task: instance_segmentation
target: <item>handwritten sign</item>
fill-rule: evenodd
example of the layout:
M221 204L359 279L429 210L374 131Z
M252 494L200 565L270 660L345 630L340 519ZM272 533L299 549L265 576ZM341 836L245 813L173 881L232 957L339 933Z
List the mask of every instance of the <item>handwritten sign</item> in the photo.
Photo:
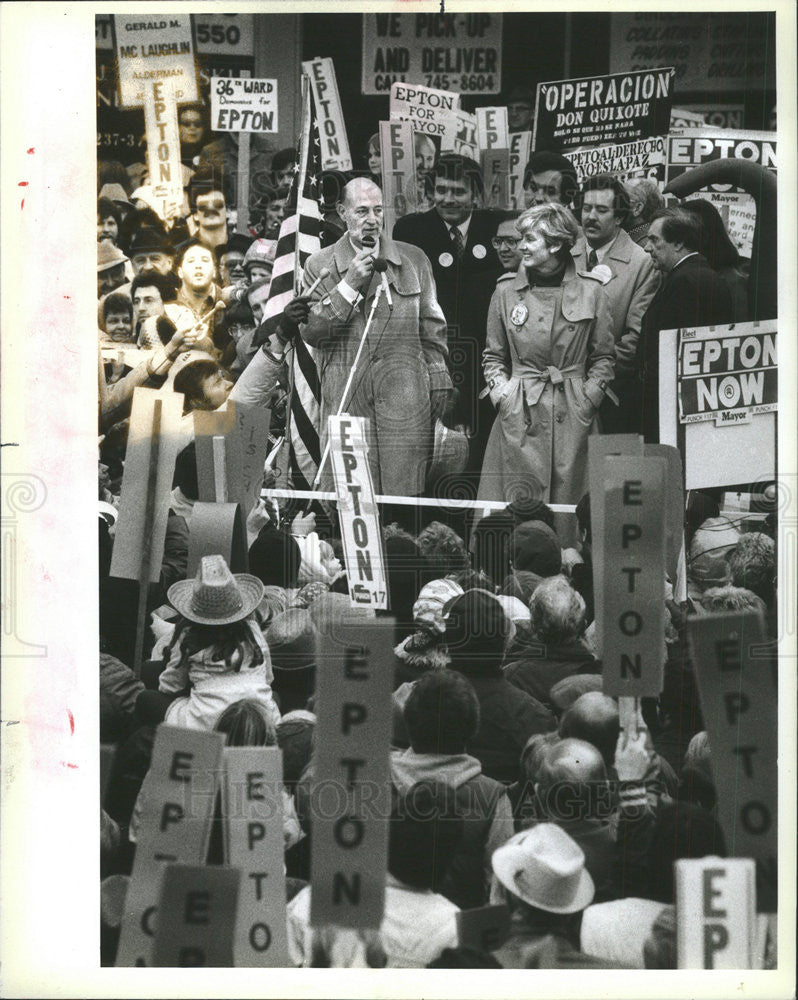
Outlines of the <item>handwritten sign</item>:
M389 746L390 742L393 646L392 627L342 622L333 629L322 629L317 639L316 738L311 796L314 810L313 829L311 923L316 926L330 923L347 927L379 928L383 916L390 802Z
M180 157L180 143L176 102L172 80L146 82L144 91L145 97L144 103L148 172L158 213L163 220L175 219L180 213L183 197L182 167Z
M710 856L698 859L683 859L675 861L674 870L676 900L677 964L679 969L749 969L754 967L752 951L755 922L755 871L753 861L745 859L725 859Z
M666 461L653 457L610 456L604 461L604 530L602 660L602 687L605 694L627 697L657 696L661 693L665 658L664 629L665 528L662 507Z
M591 435L588 440L588 465L591 519L591 525L595 620L597 641L601 649L603 619L603 582L605 515L604 469L606 457L613 455L643 455L643 441L641 436L631 434L627 435Z
M419 85L409 85L395 82L390 89L390 120L409 120L414 130L434 135L443 136L451 131L454 112L460 108L460 98L458 94Z
M138 580L141 569L142 551L146 545L150 545L149 582L157 582L160 574L174 466L181 443L183 395L175 393L159 393L154 390L139 387L134 390L120 503L111 567L111 576ZM162 404L157 454L157 468L149 475L154 410L156 399ZM149 488L154 492L150 499L153 515L151 534L145 538L145 525Z
M612 142L625 142L668 133L672 95L673 69L669 67L603 76L538 83L532 147L536 150L561 149Z
M379 518L367 455L364 418L345 415L330 415L329 422L330 451L338 501L338 510L351 603L382 609L387 609L387 581Z
M127 897L116 962L116 966L145 966L150 964L159 893L164 867L169 863L203 864L206 859L219 770L224 740L220 734L162 725L157 729L132 875Z
M502 14L478 13L427 13L413 14L383 13L363 15L363 49L361 93L368 95L385 94L396 81L423 83L428 86L467 93L484 94L498 93L501 88L502 60Z
M169 80L173 87L175 99L180 102L193 102L199 100L190 15L148 15L141 12L137 14L114 15L114 23L121 108L143 107L145 103L145 87L153 82Z
M272 133L278 132L278 83L277 79L253 78L214 77L211 82L211 129L215 131Z
M762 865L766 877L775 887L777 844L777 688L773 655L763 644L764 629L760 618L754 611L741 614L711 614L690 619L689 624L703 715L712 750L711 761L718 798L718 815L726 837L728 853L735 856L753 858Z
M228 400L226 407L234 406L242 454L242 479L241 504L245 518L258 501L263 481L265 463L269 447L270 410L261 406L256 406Z
M408 121L381 121L379 125L382 185L386 232L391 233L396 220L417 210L417 188L414 145L412 127Z
M235 923L234 964L239 967L286 967L290 965L287 942L282 809L282 754L278 747L235 747L224 750L223 806L227 863L242 872Z
M510 193L509 189L510 173L510 149L494 148L496 149L484 150L480 154L485 194L485 206L490 208L509 209L510 205Z
M479 148L483 150L502 149L509 149L509 131L506 105L502 107L484 107L476 109L478 140Z
M321 148L322 169L352 170L352 163L335 72L332 58L318 58L302 63L303 72L309 77L316 110Z
M159 917L153 948L153 967L233 967L232 939L241 872L237 869L218 866L171 864L164 871L158 909Z
M519 210L524 209L523 186L523 175L530 156L532 136L531 130L510 134L509 181L509 192L512 208Z

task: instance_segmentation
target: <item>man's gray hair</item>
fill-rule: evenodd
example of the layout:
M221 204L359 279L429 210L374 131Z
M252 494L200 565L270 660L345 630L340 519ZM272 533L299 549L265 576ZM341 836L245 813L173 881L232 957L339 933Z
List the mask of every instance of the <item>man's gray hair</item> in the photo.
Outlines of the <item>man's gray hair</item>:
M536 588L530 601L531 627L536 637L545 643L561 643L578 638L584 632L586 607L584 600L563 575L557 575L543 580Z

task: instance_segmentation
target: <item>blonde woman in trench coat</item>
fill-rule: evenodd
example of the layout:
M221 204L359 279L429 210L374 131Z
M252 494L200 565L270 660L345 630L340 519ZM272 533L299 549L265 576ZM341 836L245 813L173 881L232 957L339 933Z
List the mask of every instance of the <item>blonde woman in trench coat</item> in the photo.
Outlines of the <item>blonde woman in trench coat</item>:
M522 259L518 272L500 277L490 305L483 365L487 392L497 410L482 469L478 499L507 501L528 497L554 503L576 503L587 490L587 436L598 431L597 412L613 376L614 342L608 301L600 276L575 270L570 253L578 234L576 222L565 206L549 203L527 209L517 221Z

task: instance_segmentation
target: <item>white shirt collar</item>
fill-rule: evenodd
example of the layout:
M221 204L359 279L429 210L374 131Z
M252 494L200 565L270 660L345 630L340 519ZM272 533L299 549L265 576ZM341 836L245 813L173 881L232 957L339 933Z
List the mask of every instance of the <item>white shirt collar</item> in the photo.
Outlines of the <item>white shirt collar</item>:
M678 261L674 265L674 267L670 270L673 270L690 257L698 255L698 252L694 251L688 253L684 256Z
M451 231L455 228L459 229L463 239L464 245L467 241L467 236L473 212L464 222L455 227L447 222L446 225L451 239Z

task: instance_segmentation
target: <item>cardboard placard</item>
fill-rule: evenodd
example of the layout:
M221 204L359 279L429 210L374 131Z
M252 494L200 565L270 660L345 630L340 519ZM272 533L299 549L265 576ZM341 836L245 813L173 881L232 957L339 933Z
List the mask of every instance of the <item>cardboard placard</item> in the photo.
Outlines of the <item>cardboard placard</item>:
M681 330L677 360L677 388L680 423L685 424L712 420L717 427L748 422L753 415L775 411L778 406L778 381L777 377L776 320L765 323L748 323L722 327Z
M662 136L655 136L626 143L595 146L568 150L563 154L573 163L580 184L592 176L608 173L623 181L641 178L656 180L660 186L664 185L666 153L666 139Z
M201 54L208 54L243 57L254 57L254 18L252 14L219 14L211 13L206 10L200 13L193 15L197 46L197 51Z
M729 158L743 159L759 164L775 173L777 169L777 132L724 129L703 125L699 127L678 130L668 135L665 180L666 185L685 172L712 161ZM750 259L756 212L754 200L749 194L726 183L712 184L692 194L687 198L702 198L710 201L718 209L731 238L741 255Z
M763 647L764 627L758 613L750 611L742 614L709 614L689 619L689 630L703 717L711 748L711 762L718 799L718 817L725 834L727 851L731 856L752 858L761 865L765 878L775 888L777 847L777 762L778 746L777 692L774 654ZM775 905L765 905L766 910L775 912Z
M602 688L605 694L628 697L660 696L665 658L664 629L665 526L662 507L666 461L655 457L618 456L606 458L604 464L604 554L601 584L603 588L602 667Z
M510 144L509 171L509 187L510 207L516 210L524 209L523 186L523 179L525 168L530 156L532 135L531 131L523 131L511 134L509 140Z
M441 153L450 152L475 159L479 159L479 152L476 116L460 109L455 109L445 122L445 127L441 137Z
M226 860L229 865L241 871L233 948L235 967L290 967L287 938L282 795L282 753L278 747L227 747L224 752L224 773L222 786Z
M158 906L159 916L153 947L153 966L165 968L174 967L233 967L233 932L241 872L237 869L218 866L173 864L165 866Z
M613 455L643 455L643 440L641 436L630 434L626 435L591 435L588 440L588 465L591 514L592 559L594 588L594 614L597 644L600 650L602 637L603 600L604 527L606 523L604 508L604 470L606 457Z
M343 621L320 631L317 640L317 674L314 776L311 793L313 831L311 925L332 924L348 927L379 928L383 916L389 820L391 809L389 754L391 733L393 670L393 619L385 618L382 624L363 624L362 619Z
M405 215L417 211L417 186L415 152L412 126L407 121L381 121L379 125L379 131L385 232L390 234L397 220Z
M278 79L254 78L214 77L211 82L210 92L211 100L211 130L216 131L271 133L278 132Z
M303 72L308 76L312 89L318 124L318 129L321 148L321 161L322 169L333 169L347 171L352 169L352 162L334 67L332 58L316 58L302 63Z
M660 332L659 435L661 442L680 446L684 459L685 488L691 490L755 482L775 477L777 388L776 372L777 320Z
M410 121L414 130L443 137L449 129L454 113L460 106L460 97L458 93L451 93L430 87L400 83L393 83L390 92L390 107L389 116L392 121L401 120Z
M710 856L698 859L683 859L675 861L674 872L676 896L677 961L678 969L754 969L752 949L755 929L755 870L753 861L746 859L726 859Z
M643 453L645 457L655 457L664 459L666 463L663 499L665 506L664 510L666 555L666 570L671 583L675 585L679 572L679 561L684 545L685 502L683 484L684 477L681 454L675 446L659 443L645 443Z
M197 102L199 98L190 14L153 15L141 13L113 15L119 85L120 108L141 108L145 102L145 85L157 81L169 81L173 84L175 101L184 102Z
M156 733L144 807L138 834L135 859L126 901L116 962L119 967L150 965L161 881L165 865L170 863L203 864L206 858L224 740L222 734L160 724Z
M367 454L367 445L365 435L365 417L341 416L330 415L328 421L331 461L338 501L337 506L344 552L351 603L378 609L388 609L388 594L382 534Z
M624 72L618 74L538 83L532 149L563 149L617 142L627 142L656 135L666 135L669 129L674 70L671 66Z
M195 578L202 556L218 554L223 556L232 573L248 572L248 553L246 529L243 513L240 505L236 503L207 503L199 501L194 504L192 513L188 548L187 579Z
M242 478L241 505L245 520L259 499L262 485L266 458L269 450L269 432L271 416L270 410L261 406L256 406L228 400L227 407L234 406L242 455Z
M227 502L244 503L243 459L240 429L236 416L236 403L228 400L225 409L193 412L199 500L205 502Z
M172 79L147 81L144 91L144 106L149 182L152 187L158 213L163 220L173 219L180 215L183 201L183 184L177 106Z
M456 915L458 935L458 943L461 948L468 948L485 953L496 950L507 940L510 930L510 916L509 909L504 903L459 911Z
M482 107L476 109L478 143L480 150L509 149L509 131L506 105L500 107Z
M160 393L155 390L138 387L134 392L131 412L119 510L110 572L110 576L139 580L144 547L149 544L149 582L157 582L160 575L173 475L177 453L181 446L183 395L175 393ZM153 470L152 489L153 524L149 538L144 538L147 507L154 408L157 399L162 404L157 453L157 469Z
M417 14L383 13L363 13L363 47L361 92L365 95L378 95L386 93L395 81L423 82L428 86L483 95L497 93L501 90L502 60L502 15L493 13L444 13L430 12Z
M511 206L510 193L510 149L495 148L490 150L483 150L480 154L485 195L485 207L509 210Z

